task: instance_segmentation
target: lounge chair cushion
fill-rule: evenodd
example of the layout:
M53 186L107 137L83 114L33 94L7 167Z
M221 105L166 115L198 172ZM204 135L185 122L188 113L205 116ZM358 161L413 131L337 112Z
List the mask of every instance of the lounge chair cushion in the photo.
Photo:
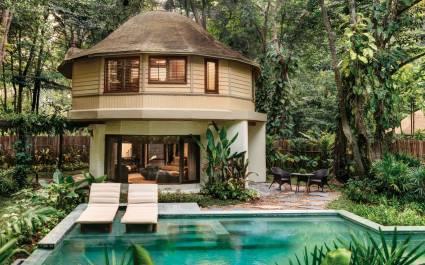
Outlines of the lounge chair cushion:
M119 204L120 194L120 183L93 183L90 189L90 193L89 204Z
M122 223L127 224L157 224L158 222L158 204L154 203L145 203L143 204L136 204L128 205L125 213L121 220Z
M105 224L112 223L117 212L119 207L119 204L89 204L86 209L80 216L77 220L76 222L82 224Z
M150 203L158 203L158 185L156 184L131 184L129 185L128 196L128 204Z

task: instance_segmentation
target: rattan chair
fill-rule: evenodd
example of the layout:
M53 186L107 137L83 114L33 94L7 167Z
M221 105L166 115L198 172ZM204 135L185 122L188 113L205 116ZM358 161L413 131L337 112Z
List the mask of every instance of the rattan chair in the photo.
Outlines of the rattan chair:
M278 167L272 167L271 170L273 176L273 180L269 188L269 190L274 183L278 183L279 184L279 188L281 191L281 186L286 183L289 184L291 190L292 190L291 181L291 173L285 171Z
M328 179L328 169L321 169L314 172L313 171L314 176L310 177L310 179L308 184L309 188L308 186L309 189L311 185L318 185L318 191L320 187L323 193L324 189L324 187L326 184L329 188Z

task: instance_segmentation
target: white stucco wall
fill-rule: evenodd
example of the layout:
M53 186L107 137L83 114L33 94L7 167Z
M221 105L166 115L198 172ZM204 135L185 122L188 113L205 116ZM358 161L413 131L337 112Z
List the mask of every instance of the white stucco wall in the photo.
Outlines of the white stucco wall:
M97 124L95 125L90 125L89 130L91 131L90 144L89 169L91 174L95 176L100 176L105 174L104 170L105 150L105 133L106 125L102 124Z
M249 159L248 172L255 172L255 174L251 174L249 177L250 180L258 182L266 182L266 122L257 122L248 125L248 144L249 148L248 151L249 155Z

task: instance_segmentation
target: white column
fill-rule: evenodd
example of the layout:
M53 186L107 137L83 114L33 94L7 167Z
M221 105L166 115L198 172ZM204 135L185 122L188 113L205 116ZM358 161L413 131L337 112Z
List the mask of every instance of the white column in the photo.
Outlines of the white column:
M232 153L233 152L240 152L247 151L246 156L247 159L249 155L248 150L248 123L246 120L244 121L227 122L225 125L226 127L228 132L228 136L229 140L233 138L233 137L237 132L238 136L236 140L232 145L231 148Z
M248 151L249 155L249 159L248 172L254 172L257 174L251 174L249 177L250 180L257 182L266 182L266 122L257 122L256 123L248 126L248 143L249 147Z
M106 125L102 124L96 124L94 125L90 125L89 129L90 129L92 133L90 139L90 154L89 169L90 173L94 175L95 177L100 176L105 174L105 167L104 169L105 161L105 135Z

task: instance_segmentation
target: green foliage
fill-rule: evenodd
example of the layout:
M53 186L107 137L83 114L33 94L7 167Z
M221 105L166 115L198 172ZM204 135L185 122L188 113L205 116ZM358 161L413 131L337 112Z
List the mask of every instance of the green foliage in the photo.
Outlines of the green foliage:
M331 168L333 163L333 152L335 144L335 136L333 133L325 132L317 132L312 130L305 133L300 133L302 137L294 138L288 140L288 152L283 154L277 150L268 151L273 160L274 165L290 170L300 172L310 172L318 169L327 168ZM269 138L270 142L267 147L270 148L274 148L271 142L273 138Z
M231 145L236 141L238 134L235 134L229 141L227 131L225 127L220 128L214 123L208 127L206 133L207 142L205 146L197 140L198 144L206 154L207 161L206 172L208 179L202 190L202 193L222 200L231 199L246 201L252 199L256 196L254 192L245 188L246 184L246 178L251 173L247 172L248 164L245 157L245 152L231 152Z
M149 253L146 249L141 246L137 245L133 245L134 260L134 264L139 265L154 265L152 258L151 258Z
M25 140L19 140L14 143L15 154L15 159L14 178L18 187L21 188L27 185L27 181L28 181L27 177L29 172L30 172L31 166L31 156L29 150L26 145Z
M292 128L294 124L291 113L295 106L293 101L291 88L288 84L288 78L284 74L293 70L294 65L291 61L281 65L282 56L279 52L270 47L260 58L261 74L257 80L256 101L256 110L260 112L266 113L268 117L266 129L268 134L273 135L277 135L284 138L288 138L292 136Z
M344 191L345 195L350 199L356 202L374 202L380 197L391 198L396 197L405 201L415 201L424 202L425 187L424 183L425 175L425 166L421 165L421 162L414 158L403 154L385 154L383 158L375 162L372 166L370 177L361 179L353 179L347 182Z
M9 195L17 191L18 187L14 179L15 172L15 168L11 168L7 169L4 169L0 170L0 195Z
M338 248L338 249L330 251L327 253L322 262L321 265L350 265L351 256L351 252L347 249L343 248Z
M11 214L6 213L1 217L6 219L7 221L3 232L10 235L19 236L27 239L41 230L48 224L52 222L56 218L62 214L57 210L52 207L46 207L39 205L33 206L29 204L25 203L25 204L16 205L8 207L7 211Z
M237 204L241 202L240 200L229 200L231 199L224 200L218 199L211 196L207 194L189 193L173 192L160 192L159 195L159 202L164 203L175 203L194 202L198 204L199 206L204 207L217 206L232 205Z
M60 170L56 170L53 175L53 183L43 185L46 193L47 191L49 203L56 208L62 210L69 211L73 209L77 204L84 202L88 194L88 190L89 186L93 183L100 183L105 181L106 176L95 177L91 174L87 172L83 172L83 179L75 181L72 176L65 176Z
M9 262L12 257L16 254L21 253L28 254L28 253L25 249L18 248L17 244L18 242L17 238L11 238L3 234L0 234L0 264L6 264L6 262Z
M206 133L207 143L204 145L196 139L195 139L204 152L206 153L207 163L205 170L208 177L210 181L221 181L225 180L229 171L228 164L229 160L234 157L243 155L243 153L231 152L231 146L237 138L238 134L234 135L230 140L228 139L227 130L225 127L220 128L214 123L208 127Z
M386 154L381 161L380 159L372 165L372 173L374 177L378 183L378 188L380 192L384 192L390 196L403 194L411 189L411 185L412 183L409 177L409 166L402 161L398 160L392 155Z
M104 260L103 264L106 265L155 265L148 251L140 245L132 244L124 253L121 258L118 258L114 248L110 250L108 246L104 246ZM94 262L85 256L85 258L87 265L93 265L98 264L98 262Z
M279 138L275 135L271 136L272 135L267 135L266 138L266 166L269 170L272 167L278 166L285 157L280 151L276 144Z
M327 207L331 209L340 209L348 211L372 221L384 225L413 225L411 226L420 225L425 225L425 211L424 209L425 205L415 202L405 202L400 200L394 199L389 200L375 195L373 203L359 202L351 200L345 194L336 200L330 203ZM368 192L367 188L364 193Z
M363 240L352 234L351 239L348 243L341 241L338 243L334 243L333 249L326 245L320 247L316 246L310 254L306 248L303 259L296 258L296 264L290 259L289 265L308 265L362 265L366 264L375 265L414 265L425 253L424 242L411 246L410 238L403 240L398 240L397 231L395 230L390 241L388 243L385 237L384 232L380 231L378 238L368 233L365 240Z
M365 179L349 179L345 185L343 192L349 199L355 202L368 203L372 202L376 202L379 197L377 194L377 188L378 184L375 180Z
M245 181L240 180L231 178L222 182L218 182L210 181L202 188L201 193L212 196L212 197L217 198L221 200L230 200L249 201L258 198L258 194L254 190L248 189L244 186L246 185Z
M393 154L395 160L400 161L407 165L409 167L418 167L422 165L421 160L410 155L405 153L395 153L397 154Z

